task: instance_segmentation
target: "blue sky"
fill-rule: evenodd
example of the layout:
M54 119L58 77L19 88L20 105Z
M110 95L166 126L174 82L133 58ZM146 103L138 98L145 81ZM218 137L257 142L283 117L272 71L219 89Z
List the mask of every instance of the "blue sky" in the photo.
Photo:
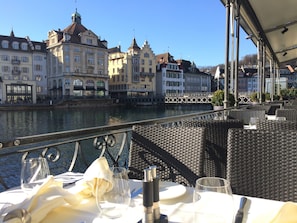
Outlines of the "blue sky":
M225 62L225 8L220 0L165 0L161 1L155 0L52 0L32 0L11 2L6 0L0 0L1 11L0 16L0 35L9 35L12 29L17 37L22 37L29 36L31 40L36 41L46 40L48 31L52 30L63 29L71 24L71 16L76 10L81 14L82 20L82 24L88 29L92 30L95 34L108 41L109 48L121 45L122 51L126 52L134 36L140 48L147 39L155 55L167 52L173 55L175 59L183 59L193 61L199 66L215 66ZM240 41L241 45L240 50L240 58L247 55L256 53L256 48L251 41L244 38L247 36L242 30Z

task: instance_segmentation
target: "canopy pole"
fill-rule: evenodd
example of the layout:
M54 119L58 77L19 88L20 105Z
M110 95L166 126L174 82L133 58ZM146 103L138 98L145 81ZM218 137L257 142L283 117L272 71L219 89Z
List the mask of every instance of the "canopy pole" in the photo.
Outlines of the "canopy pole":
M229 48L230 30L230 0L227 0L226 3L226 46L225 44L226 49L225 54L226 52L225 63L225 69L224 74L225 72L224 85L224 109L228 108L229 96L229 71L228 67L229 61Z
M236 21L236 52L235 69L235 74L234 89L235 107L237 107L239 106L238 93L238 69L239 55L240 37L240 12L241 0L237 0L237 4Z

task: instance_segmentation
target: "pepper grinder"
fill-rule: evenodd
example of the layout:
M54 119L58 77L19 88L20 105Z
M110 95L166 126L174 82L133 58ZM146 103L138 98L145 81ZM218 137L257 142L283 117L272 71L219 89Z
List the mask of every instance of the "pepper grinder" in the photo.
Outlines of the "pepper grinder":
M143 189L143 197L144 215L142 221L144 223L154 223L153 208L153 181L151 169L147 168L148 169L144 169Z

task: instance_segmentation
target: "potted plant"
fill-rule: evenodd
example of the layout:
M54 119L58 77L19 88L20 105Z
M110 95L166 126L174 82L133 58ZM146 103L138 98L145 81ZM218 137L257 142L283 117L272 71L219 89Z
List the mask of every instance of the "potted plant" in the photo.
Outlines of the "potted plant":
M223 109L224 107L224 91L222 90L216 90L213 95L211 101L211 102L213 106L214 110ZM229 106L234 106L235 102L235 99L233 94L229 93Z

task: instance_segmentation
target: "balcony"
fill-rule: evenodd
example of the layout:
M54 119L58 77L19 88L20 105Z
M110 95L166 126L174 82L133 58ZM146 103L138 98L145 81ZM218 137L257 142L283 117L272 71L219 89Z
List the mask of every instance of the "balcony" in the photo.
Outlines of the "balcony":
M21 61L16 59L12 59L11 62L12 65L20 65Z
M21 71L19 70L12 70L12 75L20 75L21 73Z

